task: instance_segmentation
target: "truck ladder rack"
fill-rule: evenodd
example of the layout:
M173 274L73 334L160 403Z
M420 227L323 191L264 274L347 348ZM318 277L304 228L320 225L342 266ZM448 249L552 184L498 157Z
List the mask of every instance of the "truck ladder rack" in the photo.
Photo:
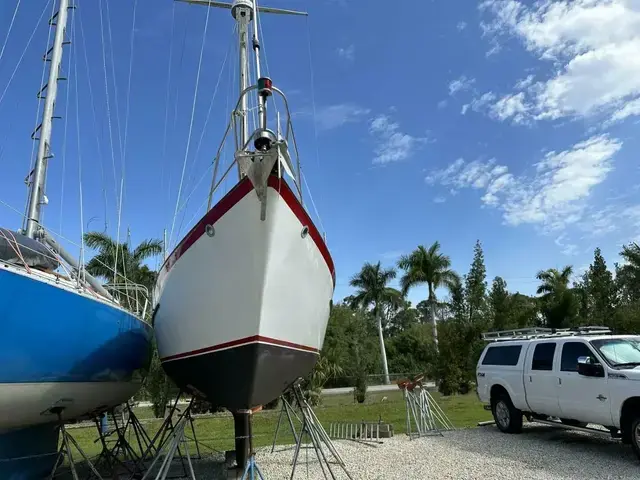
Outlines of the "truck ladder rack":
M482 339L489 342L496 341L519 340L530 340L540 338L552 338L572 336L602 335L611 334L611 330L607 327L601 326L585 326L583 327L556 329L540 327L534 327L515 329L487 332L482 333Z

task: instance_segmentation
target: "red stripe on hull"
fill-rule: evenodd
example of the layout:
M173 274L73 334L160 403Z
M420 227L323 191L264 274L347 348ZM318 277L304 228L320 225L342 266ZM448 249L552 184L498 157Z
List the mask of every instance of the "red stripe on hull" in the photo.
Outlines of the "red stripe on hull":
M231 190L210 210L203 217L189 232L176 247L164 263L161 269L168 273L177 261L205 232L207 225L214 225L225 214L247 195L255 189L253 185L246 176ZM277 191L303 226L308 226L309 234L323 257L331 274L334 286L335 286L335 267L330 253L322 236L308 214L284 179L271 175L268 179L268 186Z
M251 336L227 342L213 346L207 347L165 357L160 359L163 362L180 359L212 352L220 350L244 345L254 343L268 343L284 347L293 348L313 353L319 353L318 349L311 347L286 341L258 335Z

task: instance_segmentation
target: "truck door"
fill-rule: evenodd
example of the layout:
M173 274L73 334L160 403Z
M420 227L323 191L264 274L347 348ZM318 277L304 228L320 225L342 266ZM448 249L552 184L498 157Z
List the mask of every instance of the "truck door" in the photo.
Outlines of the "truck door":
M585 376L578 373L578 357L591 357L592 364L600 364L599 359L585 342L577 340L565 340L561 346L562 350L560 368L558 373L560 406L561 413L559 417L607 426L613 425L611 413L608 383L605 368L601 376Z
M558 380L553 368L557 350L555 341L535 343L529 349L529 354L526 360L524 382L527 402L532 412L549 416L558 416L560 412Z

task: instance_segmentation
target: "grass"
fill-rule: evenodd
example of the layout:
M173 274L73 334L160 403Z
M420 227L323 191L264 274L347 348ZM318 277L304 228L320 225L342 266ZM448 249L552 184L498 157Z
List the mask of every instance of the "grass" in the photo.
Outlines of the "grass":
M401 390L369 393L366 400L363 404L354 403L353 394L325 396L321 405L313 409L327 431L331 422L345 422L354 423L362 421L376 422L380 419L385 423L392 423L395 435L405 433L406 412L404 400ZM198 440L203 449L222 451L234 449L234 433L232 416L225 414L218 414L213 416L194 418L194 424ZM434 391L432 395L450 419L456 428L466 428L475 426L477 422L491 419L491 414L483 409L475 394L442 397ZM254 415L252 424L255 447L271 445L281 408L275 410L258 412ZM89 456L98 455L101 448L95 428L75 428L70 432ZM144 424L151 438L161 425L161 420L152 418L151 408L142 407L136 410L136 414ZM278 436L278 444L293 444L293 438L285 417ZM129 440L132 445L136 442L133 435Z

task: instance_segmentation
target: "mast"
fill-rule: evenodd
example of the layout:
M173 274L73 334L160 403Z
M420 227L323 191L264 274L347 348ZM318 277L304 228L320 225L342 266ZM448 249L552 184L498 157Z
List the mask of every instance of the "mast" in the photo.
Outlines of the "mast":
M234 114L241 117L238 140L240 150L244 148L250 136L249 131L248 118L247 95L241 95L249 86L249 24L253 22L252 46L254 53L255 70L259 86L258 96L259 128L265 131L267 122L266 101L267 94L261 90L261 86L271 89L271 79L261 78L260 51L260 46L258 33L259 27L256 13L265 13L306 16L308 13L285 9L257 6L255 0L235 0L231 3L209 0L176 0L181 2L219 8L230 9L233 17L237 23L239 54L239 81L240 107ZM244 174L242 163L238 160L238 171L240 179Z
M53 117L62 58L63 47L68 15L69 0L59 0L59 10L49 21L50 25L56 27L53 46L45 55L45 61L50 61L48 81L41 89L39 95L46 91L42 122L36 129L34 136L40 133L37 155L32 179L30 183L29 200L27 212L27 218L26 235L31 238L35 238L39 235L42 204L46 203L45 190L46 173L48 160L52 157L50 150L50 145Z
M253 16L253 0L248 1L234 2L232 9L232 15L237 23L238 31L239 53L239 92L243 92L249 85L248 42L248 25ZM249 135L248 128L247 99L246 95L241 98L241 109L237 114L241 116L240 142L240 148L243 148Z

